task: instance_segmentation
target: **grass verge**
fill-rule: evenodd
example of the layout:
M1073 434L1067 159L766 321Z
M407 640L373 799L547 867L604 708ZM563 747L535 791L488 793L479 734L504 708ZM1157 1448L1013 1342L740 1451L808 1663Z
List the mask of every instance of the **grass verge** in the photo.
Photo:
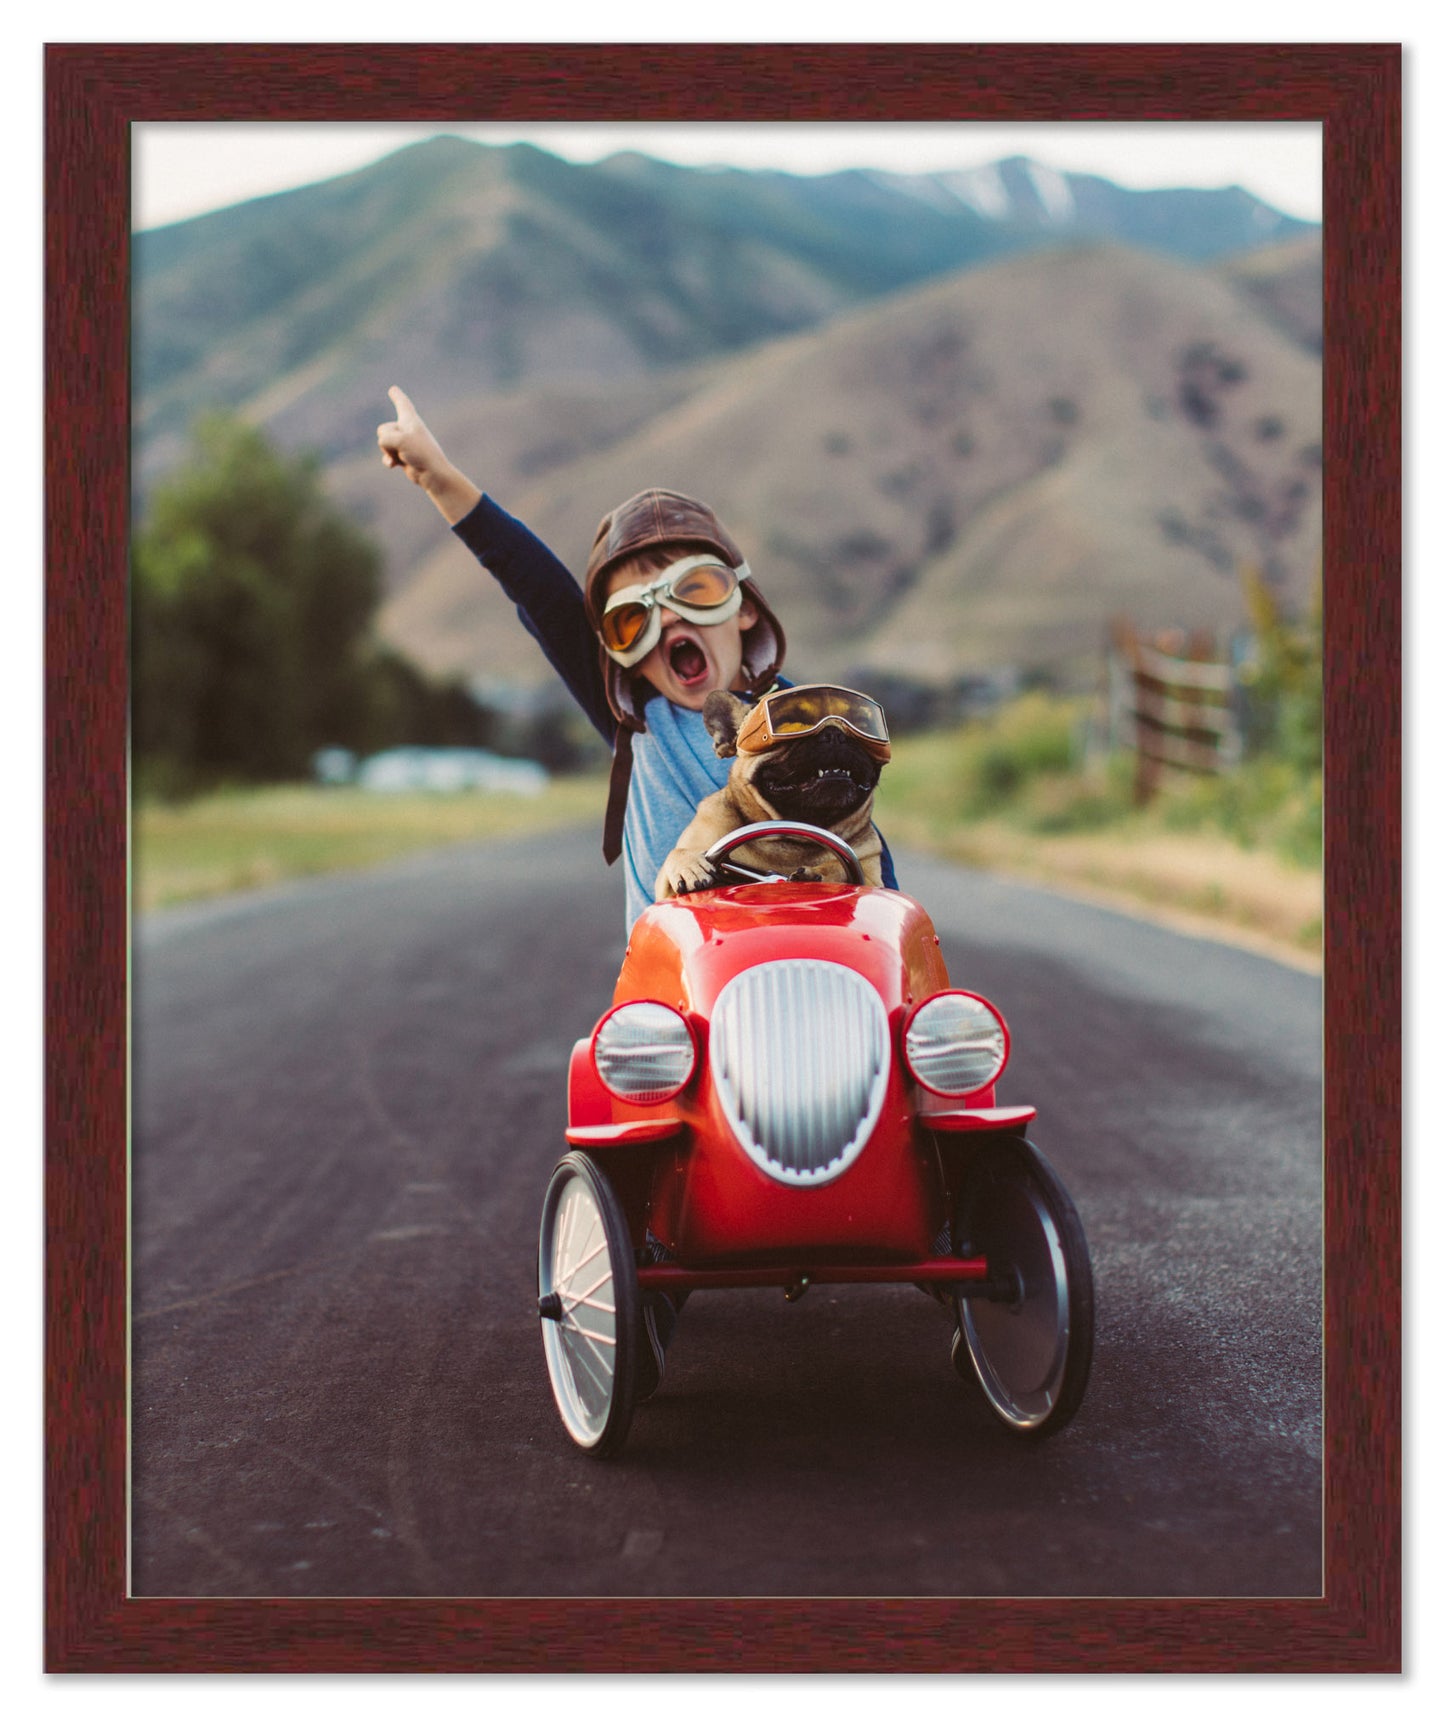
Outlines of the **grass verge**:
M1073 893L1156 918L1195 933L1212 934L1277 955L1308 970L1319 970L1322 929L1322 890L1320 875L1292 867L1269 852L1249 852L1218 834L1158 832L1146 826L1132 831L1040 837L993 819L942 834L905 813L890 809L879 812L891 844L916 846L964 864Z
M1141 813L1131 805L1127 767L1084 772L1072 761L1078 710L1059 700L1024 699L984 725L899 740L880 789L877 818L894 848L913 846L983 869L1102 900L1204 933L1223 935L1318 970L1322 930L1322 885L1317 855L1318 778L1297 788L1272 780L1272 764L1165 796ZM301 786L229 791L178 805L142 802L135 812L135 899L141 912L334 871L368 867L423 850L601 819L606 784L599 776L557 779L537 798L487 794L388 795Z
M526 833L580 820L600 821L606 784L598 777L556 779L537 797L490 793L385 795L354 790L292 786L219 792L180 805L141 803L134 812L134 898L141 912L337 871L367 868L423 850Z
M1272 760L1258 760L1223 778L1176 784L1141 811L1132 804L1131 761L1123 755L1086 769L1077 761L1083 704L1036 696L1019 700L991 719L954 732L923 735L900 740L880 788L879 821L893 844L916 846L983 869L1078 893L1271 952L1311 969L1318 969L1322 937L1319 776L1300 776Z

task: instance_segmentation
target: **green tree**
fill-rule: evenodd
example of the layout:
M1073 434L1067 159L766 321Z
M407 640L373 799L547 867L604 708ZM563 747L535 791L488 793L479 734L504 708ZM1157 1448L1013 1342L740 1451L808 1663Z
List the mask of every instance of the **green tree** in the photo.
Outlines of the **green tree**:
M1278 597L1256 567L1247 564L1242 570L1242 582L1257 652L1249 687L1258 725L1259 744L1303 775L1320 771L1322 763L1323 709L1322 698L1322 590L1318 576L1308 610L1296 619L1286 618Z
M282 455L255 429L231 418L211 417L198 424L189 461L158 489L133 545L133 745L139 765L189 785L228 779L275 779L300 775L320 745L366 743L373 723L374 675L369 629L381 592L380 552L325 498L315 457Z

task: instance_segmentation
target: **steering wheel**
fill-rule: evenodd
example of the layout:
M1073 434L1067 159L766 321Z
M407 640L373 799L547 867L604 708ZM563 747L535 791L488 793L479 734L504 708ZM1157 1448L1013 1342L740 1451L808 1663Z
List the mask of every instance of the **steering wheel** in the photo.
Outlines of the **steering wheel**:
M773 872L760 871L729 859L728 855L737 848L761 837L796 837L825 848L844 863L850 884L863 885L865 878L861 864L850 845L828 830L801 822L776 820L751 823L733 830L714 843L703 856L720 871L746 882L783 883L789 878Z

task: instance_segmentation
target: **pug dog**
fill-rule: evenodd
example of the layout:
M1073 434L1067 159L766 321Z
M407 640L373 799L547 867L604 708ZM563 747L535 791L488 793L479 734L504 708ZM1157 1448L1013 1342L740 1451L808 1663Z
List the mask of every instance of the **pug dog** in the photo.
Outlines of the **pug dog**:
M754 709L725 690L709 694L702 715L718 756L735 758L725 786L703 800L658 874L654 894L658 901L719 885L723 878L704 854L721 836L752 822L778 820L802 822L825 828L847 842L858 856L867 884L880 887L882 881L881 840L872 822L873 797L883 764L846 727L829 723L812 732L773 740L766 751L738 751L737 732ZM800 839L763 837L734 850L739 863L798 881L848 881L843 861L822 846Z

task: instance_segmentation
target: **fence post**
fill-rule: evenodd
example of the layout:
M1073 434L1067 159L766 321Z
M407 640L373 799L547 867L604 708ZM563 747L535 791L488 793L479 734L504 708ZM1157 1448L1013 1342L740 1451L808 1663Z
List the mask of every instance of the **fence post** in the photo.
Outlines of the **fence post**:
M1187 635L1179 629L1160 632L1146 643L1126 619L1112 622L1109 662L1110 742L1132 744L1135 755L1134 802L1142 807L1154 796L1165 768L1215 773L1237 762L1242 751L1237 715L1232 703L1234 677L1231 662L1218 660L1214 634L1198 629Z

